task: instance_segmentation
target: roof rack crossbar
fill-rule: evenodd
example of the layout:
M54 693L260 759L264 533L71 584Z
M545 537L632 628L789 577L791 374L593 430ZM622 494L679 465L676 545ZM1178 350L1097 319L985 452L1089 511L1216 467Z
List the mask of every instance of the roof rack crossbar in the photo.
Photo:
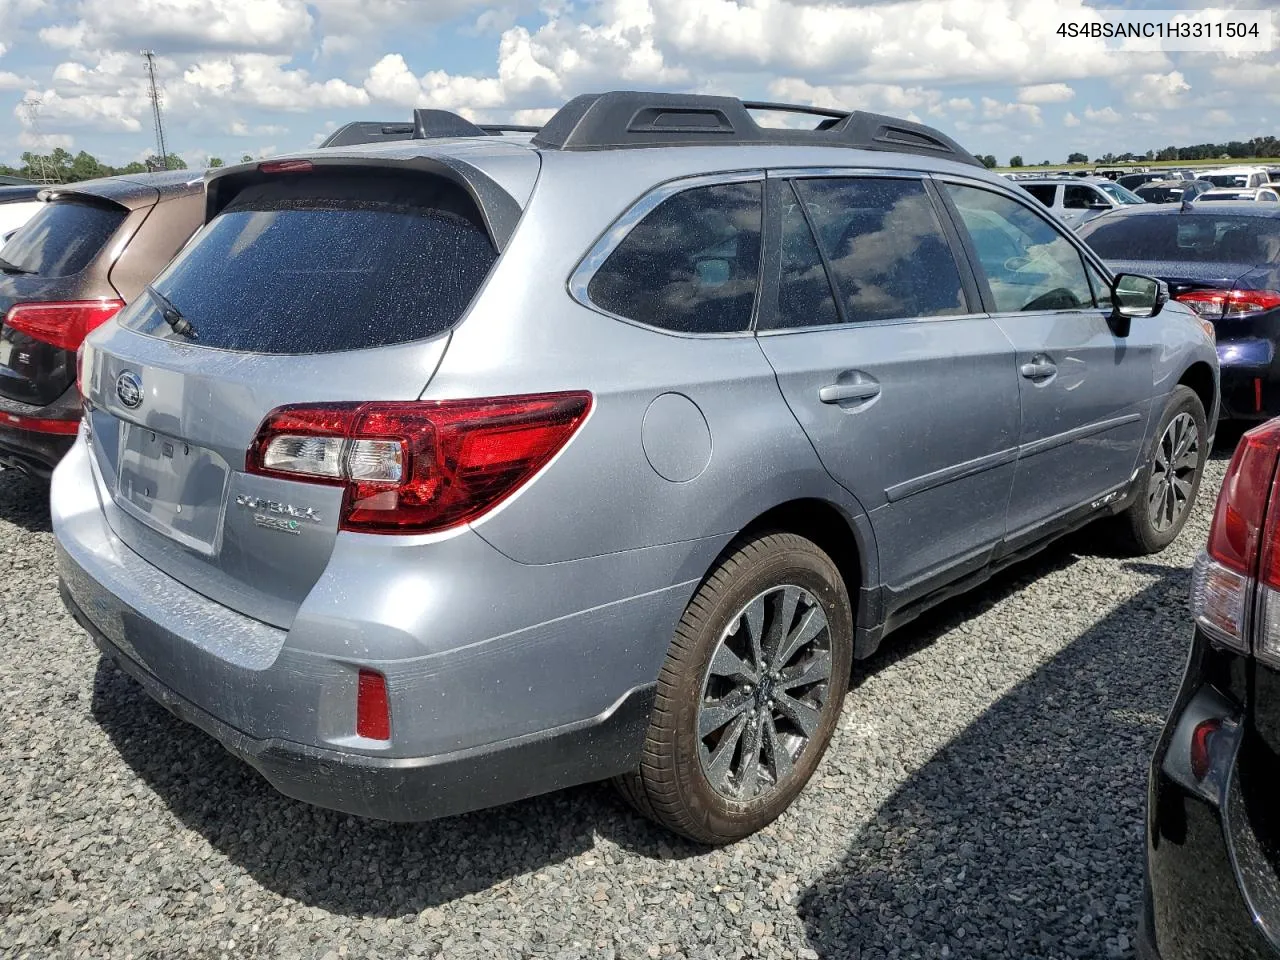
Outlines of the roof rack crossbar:
M748 110L797 113L830 118L841 119L849 115L851 111L836 109L776 102L754 101L743 101L743 106Z

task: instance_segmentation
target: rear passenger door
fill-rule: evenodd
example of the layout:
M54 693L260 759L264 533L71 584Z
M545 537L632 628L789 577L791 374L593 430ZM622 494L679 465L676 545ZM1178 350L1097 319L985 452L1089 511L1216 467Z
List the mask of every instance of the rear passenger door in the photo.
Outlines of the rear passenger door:
M972 260L980 267L983 296L998 325L1014 346L1021 394L1020 451L1008 516L1010 538L1039 536L1043 527L1126 485L1137 463L1152 395L1152 355L1148 329L1136 322L1129 338L1115 337L1108 324L1109 292L1106 281L1058 225L1029 203L978 184L944 183L943 190L972 249Z
M768 259L758 318L758 342L774 369L789 406L805 430L827 470L860 500L872 523L889 608L901 605L944 581L983 566L1003 534L1018 433L1018 390L1010 343L993 320L981 314L974 277L954 252L956 236L929 183L914 174L830 175L770 173Z

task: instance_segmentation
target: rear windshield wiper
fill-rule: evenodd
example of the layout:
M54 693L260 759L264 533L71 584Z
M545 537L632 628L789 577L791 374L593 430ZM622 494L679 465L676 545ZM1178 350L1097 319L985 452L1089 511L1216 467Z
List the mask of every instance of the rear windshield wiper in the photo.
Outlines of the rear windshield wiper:
M175 333L193 340L197 339L196 329L177 307L171 301L148 283L146 291L160 308L162 317Z
M20 274L34 274L36 271L14 264L0 256L0 270L11 273Z

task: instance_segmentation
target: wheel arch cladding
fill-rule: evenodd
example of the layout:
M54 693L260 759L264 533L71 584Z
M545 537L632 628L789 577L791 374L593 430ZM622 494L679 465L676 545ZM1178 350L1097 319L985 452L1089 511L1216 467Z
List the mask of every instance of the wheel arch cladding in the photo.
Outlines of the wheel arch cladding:
M860 590L866 574L863 563L866 555L851 522L839 508L825 500L807 498L790 501L773 507L750 522L716 560L716 564L737 549L743 540L769 532L790 532L810 540L831 557L843 579L853 607L856 621Z
M1196 361L1181 375L1178 384L1187 386L1195 392L1201 402L1206 418L1212 418L1216 396L1215 378L1212 369L1209 364L1203 361Z

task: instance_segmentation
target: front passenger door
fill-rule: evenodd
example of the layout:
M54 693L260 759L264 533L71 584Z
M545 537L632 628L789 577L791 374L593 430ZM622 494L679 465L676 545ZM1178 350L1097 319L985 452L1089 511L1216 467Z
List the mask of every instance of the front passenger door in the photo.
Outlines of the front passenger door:
M938 584L985 565L1003 536L1018 433L1018 394L1012 347L995 322L981 313L973 275L957 263L948 218L920 177L863 176L784 179L770 174L770 217L781 240L774 243L759 310L758 343L774 369L785 398L828 472L860 501L872 524L889 609L899 607Z
M974 185L947 182L945 189L983 275L984 294L996 322L1014 345L1021 400L1021 435L1008 518L1011 539L1021 534L1033 539L1047 526L1126 485L1137 464L1151 402L1153 372L1151 342L1138 322L1127 339L1115 336L1108 323L1109 306L1102 302L1104 281L1057 225L1027 204L999 192Z

